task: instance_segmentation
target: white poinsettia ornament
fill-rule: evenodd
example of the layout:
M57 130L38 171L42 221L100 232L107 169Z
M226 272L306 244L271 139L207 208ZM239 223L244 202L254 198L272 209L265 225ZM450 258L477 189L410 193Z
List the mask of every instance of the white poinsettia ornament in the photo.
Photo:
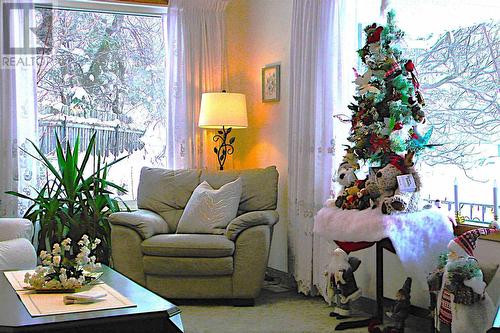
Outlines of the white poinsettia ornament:
M39 257L41 261L41 265L37 267L33 273L26 273L24 282L28 284L30 289L41 290L73 290L81 287L93 281L101 275L95 272L101 268L100 263L96 263L96 258L93 252L102 241L97 238L91 241L87 235L83 235L78 244L80 250L78 254L72 253L71 248L72 239L68 238L64 239L61 243L54 243L51 253L45 250L41 251Z

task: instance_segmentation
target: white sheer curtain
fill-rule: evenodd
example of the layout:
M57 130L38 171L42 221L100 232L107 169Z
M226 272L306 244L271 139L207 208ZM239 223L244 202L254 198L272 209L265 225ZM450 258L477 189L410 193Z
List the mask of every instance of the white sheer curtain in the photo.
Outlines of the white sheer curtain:
M210 134L199 129L198 122L201 93L206 92L221 91L227 82L226 65L226 55L224 37L224 11L228 0L172 0L167 13L163 19L167 51L167 79L168 103L167 144L167 167L175 169L211 166L215 166L215 159L210 152L207 142L210 138Z
M294 274L300 292L307 294L312 292L313 270L313 234L312 229L315 214L330 194L334 145L333 138L333 49L332 45L333 29L333 13L335 1L327 0L295 0L293 6L291 46L290 101L289 132L289 213L292 236L291 254L294 266Z
M10 47L20 47L25 45L23 38L25 29L29 29L33 25L24 21L24 14L22 10L12 10L4 13L4 1L0 1L0 12L2 33L0 35L0 134L0 217L9 216L9 217L22 216L26 210L29 203L6 194L5 191L19 191L31 197L36 180L36 164L34 160L21 151L18 147L29 148L28 138L35 142L37 141L36 102L36 80L35 69L32 65L35 54L22 54L9 51ZM9 1L9 3L22 3L27 4L32 8L32 2L24 1ZM10 40L4 41L4 32L8 32ZM34 46L31 38L29 45ZM34 12L30 12L31 20Z
M333 172L337 163L336 159L342 157L341 140L334 140L334 135L340 139L347 136L346 129L339 126L334 126L334 114L348 114L347 106L352 90L353 73L351 68L356 65L357 31L355 14L356 2L345 0L296 0L293 7L291 65L291 96L289 150L289 212L291 227L292 244L291 248L294 272L299 291L306 294L315 293L324 289L324 270L332 245L314 236L312 231L314 216L331 193Z

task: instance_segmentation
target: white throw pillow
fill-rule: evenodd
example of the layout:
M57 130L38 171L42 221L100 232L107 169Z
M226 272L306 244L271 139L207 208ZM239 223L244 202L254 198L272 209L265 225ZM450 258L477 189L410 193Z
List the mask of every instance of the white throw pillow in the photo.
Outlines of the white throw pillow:
M204 181L193 192L185 208L178 225L176 233L199 233L222 234L229 223L236 217L242 192L242 183L240 177L234 181L223 185L219 190L214 190L208 182Z

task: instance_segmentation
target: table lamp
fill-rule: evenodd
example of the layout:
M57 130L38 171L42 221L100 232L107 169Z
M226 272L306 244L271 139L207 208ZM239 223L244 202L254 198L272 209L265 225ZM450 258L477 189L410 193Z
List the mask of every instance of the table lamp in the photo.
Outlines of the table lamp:
M220 142L218 147L214 147L214 151L217 156L217 160L221 170L223 170L227 156L233 154L234 150L233 144L235 141L235 137L228 138L228 134L234 129L247 128L248 124L246 105L246 98L244 94L234 93L228 93L224 91L220 93L206 93L202 94L201 105L199 120L199 128L218 129L217 133L213 138L214 142Z

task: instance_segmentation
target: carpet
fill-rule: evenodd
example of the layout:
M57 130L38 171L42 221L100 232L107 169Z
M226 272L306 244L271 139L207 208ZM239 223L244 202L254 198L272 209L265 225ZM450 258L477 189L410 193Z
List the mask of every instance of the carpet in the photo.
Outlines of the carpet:
M340 321L330 317L331 308L324 301L322 297L307 297L292 291L273 292L264 288L254 307L233 307L229 301L179 301L175 302L181 309L185 332L190 333L310 333L334 332L334 328ZM420 329L413 329L407 326L406 333L422 333L427 331L422 329L422 323L420 320ZM342 331L348 333L367 333L367 327ZM367 318L366 314L356 311L354 320ZM418 327L418 319L408 320L414 323L414 327Z

